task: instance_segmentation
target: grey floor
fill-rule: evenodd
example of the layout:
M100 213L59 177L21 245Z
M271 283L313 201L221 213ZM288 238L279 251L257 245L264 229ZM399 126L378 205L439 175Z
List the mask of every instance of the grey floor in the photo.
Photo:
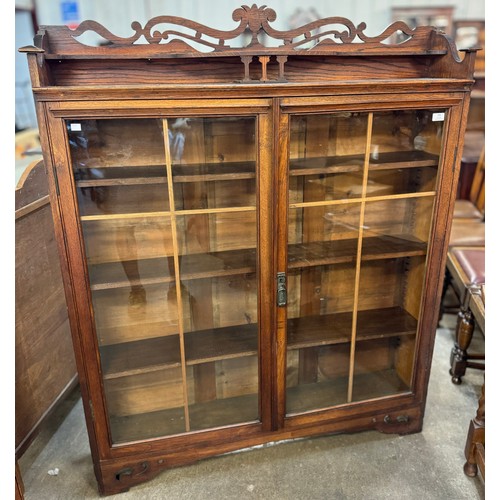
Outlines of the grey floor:
M450 349L453 343L454 317L446 315L437 333L423 431L409 436L385 435L372 431L348 435L339 435L285 442L205 460L194 465L165 471L149 482L135 487L128 492L107 497L123 499L270 499L288 500L303 499L362 499L469 500L486 498L484 484L480 478L468 478L463 472L465 441L470 419L474 417L484 376L482 370L468 370L461 386L452 385L448 374ZM27 500L68 500L100 498L94 476L80 398L77 390L65 402L19 461ZM484 338L475 334L472 349L484 350ZM56 468L60 470L56 476L48 473Z

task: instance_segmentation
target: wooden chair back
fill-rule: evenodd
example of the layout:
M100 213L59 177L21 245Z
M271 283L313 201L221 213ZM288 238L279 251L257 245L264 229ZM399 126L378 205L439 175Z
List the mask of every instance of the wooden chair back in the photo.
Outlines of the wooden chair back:
M470 200L480 211L484 213L485 209L485 148L484 145L475 170L470 192Z

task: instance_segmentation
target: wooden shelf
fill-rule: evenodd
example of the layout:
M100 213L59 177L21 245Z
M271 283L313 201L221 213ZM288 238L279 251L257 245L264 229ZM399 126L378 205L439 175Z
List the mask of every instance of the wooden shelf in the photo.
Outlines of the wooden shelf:
M121 443L182 433L186 432L183 408L173 408L160 411L119 417L110 417L113 440L116 443ZM236 424L253 422L258 420L258 394L251 394L231 398L215 400L203 403L189 405L190 430L200 430Z
M377 159L370 157L369 171L375 171L393 169L415 168L424 167L437 167L439 163L439 156L424 151L415 150L411 151L403 151L380 153Z
M360 401L378 398L409 391L410 387L398 376L396 369L387 369L368 373L358 374L354 373L353 392L352 401Z
M356 262L358 239L344 239L346 240L327 241L288 245L288 269L304 268L314 266ZM390 236L379 236L363 238L362 257L363 261L422 255L426 255L426 243L402 237Z
M121 167L109 167L89 168L85 169L87 178L77 180L79 175L75 174L76 179L76 186L82 188L95 187L125 186L147 184L167 184L167 174L165 166L149 165L151 166ZM93 169L99 173L92 173Z
M290 159L290 175L295 176L328 174L358 172L362 172L364 161L364 155L347 155L343 156L318 157L302 159ZM376 159L370 158L370 163L369 170L374 171L391 169L414 168L430 166L434 167L438 166L439 156L422 151L415 150L413 151L403 151L380 153Z
M232 250L199 254L182 255L179 257L180 279L182 281L255 273L256 269L256 251L254 247L249 249ZM122 263L116 262L102 264L91 266L90 272L91 286L92 290L129 287L133 285L145 285L155 283L169 283L175 281L173 273L173 257L147 259L139 261L141 277L131 281L125 278Z
M210 181L224 181L246 179L256 179L256 162L243 161L242 162L207 163L199 164L172 165L173 183L203 182Z
M410 235L402 235L398 236L384 235L386 236L368 237L363 238L362 253L361 260L365 261L386 259L427 255L427 243L416 239Z
M174 183L181 183L251 179L256 179L256 162L248 161L234 162L172 165L172 177ZM166 183L166 165L149 165L148 166L126 167L113 166L83 167L84 170L94 169L99 171L100 178L80 180L76 182L78 187L106 186L140 184ZM300 159L290 159L290 175L295 176L363 172L364 155L345 155L341 156L316 157ZM422 151L415 150L380 153L376 159L370 157L370 171L379 170L425 167L427 166L436 167L439 161L439 156Z
M245 274L256 272L256 248L251 248L199 254L192 254L180 256L181 281ZM93 291L107 289L129 287L133 285L144 285L156 283L169 283L174 281L172 257L140 260L141 277L131 281L125 278L122 263L115 262L93 265L90 269L91 287ZM357 251L357 239L345 239L347 240L327 241L288 245L288 269L296 269L324 265L355 262ZM362 260L364 261L425 255L427 246L425 242L408 239L411 237L380 236L363 238Z
M104 346L100 347L102 369L104 378L108 379L140 374L178 366L181 366L179 336L174 335L160 337ZM220 360L253 355L257 355L258 337L257 324L246 324L228 327L192 332L184 334L186 361L186 365L193 365Z
M339 377L335 379L317 383L304 384L288 388L286 393L287 401L287 415L293 415L313 410L331 407L347 403L347 397L348 381L347 377ZM365 374L355 375L354 380L353 401L359 401L377 398L408 391L408 387L398 376L395 369L391 369Z
M152 284L169 283L175 281L174 270L174 265L172 257L142 259L138 261L111 262L102 264L98 264L89 266L89 276L92 290L97 291L107 289L122 288L142 285L144 286ZM135 279L128 279L124 269L129 265L137 262L140 269L140 276Z
M131 323L127 325L122 325L98 327L98 335L101 348L104 346L112 346L130 342L143 341L146 339L161 338L171 335L178 335L178 326L176 322L160 321L152 321L145 321L138 323Z
M258 329L257 324L247 324L187 333L184 335L185 343L186 361L187 365L192 365L225 359L228 359L253 355L257 355L258 351Z
M314 175L332 173L332 174L339 173L362 172L364 161L364 155L347 155L343 156L317 157L298 159L290 159L289 166L289 172L290 176Z
M182 433L186 431L185 422L184 407L179 407L160 411L117 417L110 416L110 423L112 438L114 443L121 443L172 435Z
M287 346L288 350L327 345L331 345L350 342L352 333L352 312L310 316L305 316L298 318L288 319L287 328ZM417 320L403 309L398 307L358 311L356 340L361 341L415 334L417 326Z
M174 335L163 337L130 342L101 347L101 361L105 379L134 375L176 366L180 366L180 356L179 337ZM222 360L249 356L258 354L258 331L257 324L247 324L185 333L184 337L187 366ZM327 345L351 342L352 312L288 319L288 350ZM417 326L417 320L403 309L399 307L386 308L358 312L358 322L357 341L361 341L415 334Z
M179 336L177 335L171 335L171 336L148 339L100 347L101 363L104 379L109 379L127 376L169 368L181 366Z
M172 165L172 178L174 183L182 183L216 181L224 181L256 178L256 161L243 161L239 162L209 163ZM167 183L167 176L166 165L128 166L104 166L82 167L83 171L97 170L100 174L94 178L78 180L75 184L79 187L108 186L139 184Z
M256 422L259 418L258 399L257 393L224 399L219 399L211 401L189 405L190 428L193 430L200 430L242 423Z

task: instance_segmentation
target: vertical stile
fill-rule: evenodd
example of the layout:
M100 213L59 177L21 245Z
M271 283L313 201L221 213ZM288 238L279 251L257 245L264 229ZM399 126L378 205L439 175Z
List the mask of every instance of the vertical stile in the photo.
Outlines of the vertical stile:
M257 246L258 250L257 269L259 295L258 300L258 351L260 355L259 370L260 384L259 399L260 417L265 430L272 430L272 403L273 399L272 390L272 372L273 360L271 355L272 349L272 314L270 306L270 302L273 292L269 282L275 283L272 279L273 271L272 254L273 205L270 191L272 170L271 165L272 144L269 115L259 114L257 118L257 136L259 140L259 146L257 153L256 187L257 199Z
M169 140L168 131L168 120L164 118L163 122L164 142L169 200L173 249L173 253L176 293L178 314L178 321L181 362L184 403L185 427L188 433L190 429L187 383L186 364L184 340L184 321L179 264L179 256L176 221L172 169Z
M356 340L357 322L357 312L358 308L362 250L364 218L365 210L367 183L368 179L370 156L371 141L373 120L373 113L369 113L368 119L366 145L363 172L362 190L360 212L358 238L354 290L354 300L352 318L351 343L350 354L349 373L347 403L352 402L353 383Z
M289 151L289 115L285 113L280 114L279 106L275 106L275 123L279 124L278 132L275 136L276 148L278 155L278 167L275 172L276 197L277 197L275 222L277 222L275 249L276 261L275 272L287 272L288 212L289 208L288 175ZM276 364L277 368L276 379L276 427L283 427L286 411L286 383L287 329L287 307L276 307Z

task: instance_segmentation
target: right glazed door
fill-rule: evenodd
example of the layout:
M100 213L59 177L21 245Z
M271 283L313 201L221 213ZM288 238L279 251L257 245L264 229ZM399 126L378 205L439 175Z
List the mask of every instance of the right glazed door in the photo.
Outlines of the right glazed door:
M411 390L419 318L429 240L447 111L443 109L401 109L367 112L336 112L313 114L290 114L285 119L288 138L286 174L288 178L287 266L286 270L287 290L286 319L286 378L285 415L290 416L329 407L407 392Z

